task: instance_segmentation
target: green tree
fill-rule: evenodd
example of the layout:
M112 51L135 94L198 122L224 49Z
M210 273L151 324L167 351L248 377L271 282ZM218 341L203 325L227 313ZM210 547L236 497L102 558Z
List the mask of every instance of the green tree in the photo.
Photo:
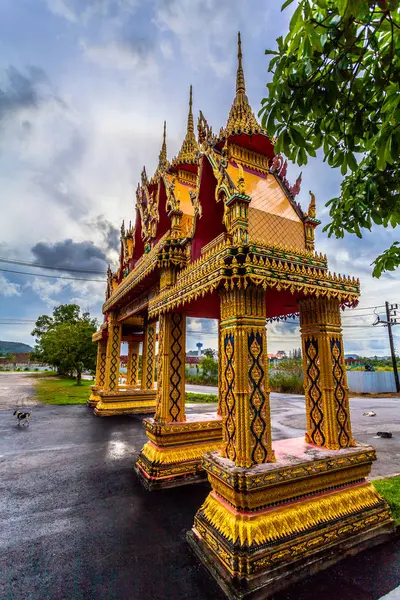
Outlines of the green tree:
M263 102L261 112L263 125L270 136L277 136L276 152L284 152L288 158L300 165L307 164L308 156L315 157L319 148L330 166L341 169L343 177L340 196L329 200L331 222L323 229L341 239L346 231L362 238L362 228L371 229L373 224L396 227L400 222L400 12L398 0L297 0L297 6L292 16L288 34L277 39L278 49L265 51L273 56L268 67L274 76L268 85L269 95ZM373 275L378 278L384 270L395 270L400 263L400 246L397 240L374 261ZM288 0L282 5L282 10L295 1Z
M204 356L200 362L200 366L202 371L203 377L217 377L218 375L218 362L211 356Z
M210 348L206 348L203 352L204 356L214 358L216 354L216 351L214 349Z
M78 386L81 382L82 370L94 370L96 361L96 348L92 341L92 336L96 329L96 320L91 318L89 313L81 313L78 305L73 304L69 305L62 305L54 309L52 318L44 314L37 319L32 335L36 335L36 344L33 357L56 368L60 374L76 374Z

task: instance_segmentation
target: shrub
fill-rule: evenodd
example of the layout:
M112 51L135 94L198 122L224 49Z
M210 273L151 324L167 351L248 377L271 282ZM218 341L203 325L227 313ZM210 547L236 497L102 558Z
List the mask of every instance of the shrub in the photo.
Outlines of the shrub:
M205 375L201 373L194 374L190 374L186 368L186 383L201 385L207 385L214 386L218 385L218 375Z
M218 399L217 395L211 394L201 394L186 392L185 397L187 402L202 403L217 403Z
M276 371L278 372L271 373L269 377L269 383L271 391L283 393L304 394L303 378L297 374L289 373L282 371Z

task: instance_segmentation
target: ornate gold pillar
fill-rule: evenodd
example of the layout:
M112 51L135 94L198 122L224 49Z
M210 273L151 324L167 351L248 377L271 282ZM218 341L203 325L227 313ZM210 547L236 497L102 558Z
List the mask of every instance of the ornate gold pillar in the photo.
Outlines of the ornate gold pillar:
M275 460L271 442L271 433L266 336L266 303L264 291L253 287L221 292L221 304L220 341L222 348L221 380L218 385L222 401L222 422L223 442L221 455L233 461L237 467L247 467Z
M116 392L118 389L120 365L120 351L122 327L117 321L117 315L114 313L110 313L108 325L108 335L106 353L106 365L104 383L104 390L108 392Z
M217 415L222 417L222 399L224 396L223 388L222 367L223 356L222 355L222 349L221 326L221 322L219 318L218 323L218 400Z
M311 444L301 438L274 441L277 463L271 448L265 336L265 293L248 287L244 290L224 291L221 295L221 339L223 344L222 385L222 407L223 441L222 452L209 452L203 456L202 465L207 472L212 489L195 516L193 528L186 536L191 547L225 592L231 598L270 597L287 585L287 577L292 583L330 565L332 561L389 538L394 528L389 507L366 478L376 457L374 447L352 443L344 368L339 307L337 300L309 299L299 301L307 382L306 387Z
M156 338L156 322L145 322L142 361L141 390L154 390L156 349L155 350Z
M314 297L300 300L298 303L300 312L300 328L302 339L302 344L307 426L306 441L333 450L355 446L355 442L352 435L350 417L347 382L344 355L339 301L335 299L319 298Z
M100 399L97 392L99 390L104 388L105 377L106 371L106 354L107 344L106 340L102 339L97 342L97 360L96 365L95 384L91 388L91 393L88 402L88 406L95 406Z
M137 379L138 363L138 350L139 344L135 342L130 342L128 348L127 379L127 385L118 386L120 358L120 350L122 327L117 321L115 315L109 315L108 330L109 335L107 345L106 371L104 388L98 392L100 401L96 404L95 411L96 416L109 416L127 414L135 414L154 413L156 403L155 398L156 394L155 390L134 388ZM155 340L155 328L153 324L153 337L150 333L150 338ZM147 347L151 347L154 356L154 342Z
M136 472L145 487L150 490L172 487L204 480L205 474L202 465L202 457L207 452L220 449L221 441L221 419L209 414L196 415L192 413L186 417L185 412L185 357L186 319L184 314L175 312L159 316L159 342L157 376L157 391L156 412L154 418L143 419L143 424L149 441L145 444L138 457L135 467Z
M168 313L160 317L159 324L159 339L157 381L157 404L155 416L155 421L164 423L181 422L185 421L185 356L186 334L186 316L181 313Z
M97 360L96 369L96 385L98 389L102 389L104 385L105 379L106 367L106 363L107 341L103 339L98 342Z
M127 369L126 382L128 387L135 387L138 383L139 354L139 342L128 342L128 352Z

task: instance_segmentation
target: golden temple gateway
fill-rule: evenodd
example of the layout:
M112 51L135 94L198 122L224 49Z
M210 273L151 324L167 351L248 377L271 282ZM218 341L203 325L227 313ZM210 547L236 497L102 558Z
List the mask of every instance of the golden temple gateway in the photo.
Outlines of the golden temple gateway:
M374 448L357 443L352 435L341 326L341 308L356 306L360 292L358 279L329 273L326 256L314 251L314 232L318 224L314 194L305 212L297 201L302 177L292 185L287 181L287 162L274 152L274 141L259 124L247 99L239 34L236 92L226 125L215 135L201 111L195 136L191 91L186 136L177 157L167 160L166 125L156 173L149 178L144 168L136 192L135 226L122 226L120 264L114 273L109 270L103 324L92 338L98 345L96 379L89 402L97 416L148 413L143 423L148 439L137 460L135 470L146 489L152 490L197 482L208 476L212 490L196 515L187 541L230 598L267 597L290 583L384 538L394 529L389 508L366 478L376 457ZM306 437L274 442L271 435L266 328L267 321L293 314L300 314L305 387ZM185 414L185 350L187 317L207 317L219 320L219 376L217 413ZM126 384L119 385L120 342L129 343ZM139 380L139 345L143 347Z

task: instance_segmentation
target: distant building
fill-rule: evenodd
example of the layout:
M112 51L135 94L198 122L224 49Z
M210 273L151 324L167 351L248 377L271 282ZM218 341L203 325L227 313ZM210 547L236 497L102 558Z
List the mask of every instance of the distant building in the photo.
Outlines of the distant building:
M13 360L6 356L0 357L0 365L3 366L12 367L16 366L17 368L21 368L28 367L34 364L42 364L30 360L30 352L24 353L9 353L13 356Z
M200 356L196 354L198 353L193 351L187 353L185 359L185 363L188 373L193 375L197 373L199 368L199 364L204 356Z

